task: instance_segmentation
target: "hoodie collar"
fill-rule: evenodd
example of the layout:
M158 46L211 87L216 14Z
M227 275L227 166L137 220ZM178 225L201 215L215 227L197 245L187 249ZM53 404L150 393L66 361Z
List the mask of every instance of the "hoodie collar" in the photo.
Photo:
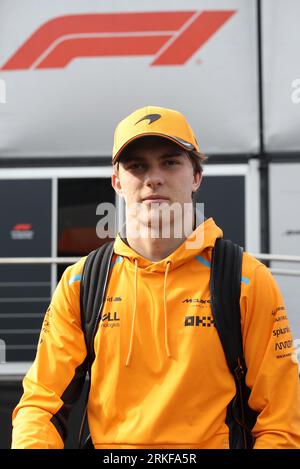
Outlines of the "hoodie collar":
M137 259L138 268L151 272L164 272L169 263L169 270L173 270L188 262L200 254L206 249L214 246L216 238L223 236L223 232L214 222L213 218L209 218L202 223L194 230L179 247L165 258L157 262L154 262L144 257L131 248L122 238L119 232L114 244L114 252L126 259L134 266Z

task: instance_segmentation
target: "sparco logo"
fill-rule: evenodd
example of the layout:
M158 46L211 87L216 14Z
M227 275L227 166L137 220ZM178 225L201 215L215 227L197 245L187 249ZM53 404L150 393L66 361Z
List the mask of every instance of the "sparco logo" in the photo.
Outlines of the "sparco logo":
M185 326L194 326L209 327L213 326L216 327L215 324L213 317L209 316L186 316L185 319Z
M229 10L197 11L188 11L116 13L70 15L54 18L43 24L24 42L2 67L2 70L11 70L65 68L73 59L80 57L146 56L154 56L150 66L158 66L183 65L235 14L237 10Z

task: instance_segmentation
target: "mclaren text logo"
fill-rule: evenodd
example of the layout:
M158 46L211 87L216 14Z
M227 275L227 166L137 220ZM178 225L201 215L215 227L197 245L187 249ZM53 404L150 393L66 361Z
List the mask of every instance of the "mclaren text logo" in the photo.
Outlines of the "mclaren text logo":
M212 316L186 316L184 325L187 326L215 327L215 322Z
M207 299L195 298L187 298L181 302L184 303L190 303L195 304L193 303L199 304L203 304L201 305L207 304L211 304L211 300Z
M151 66L162 66L183 65L235 14L237 10L229 10L197 11L189 11L151 12L90 14L70 15L54 18L41 25L15 52L2 66L2 70L47 69L56 68L64 68L74 59L80 57L146 56L152 56Z
M110 313L112 312L108 312L108 313L103 315L100 321L100 326L103 327L111 327L109 328L116 327L120 327L120 318L118 317L118 313L116 312Z

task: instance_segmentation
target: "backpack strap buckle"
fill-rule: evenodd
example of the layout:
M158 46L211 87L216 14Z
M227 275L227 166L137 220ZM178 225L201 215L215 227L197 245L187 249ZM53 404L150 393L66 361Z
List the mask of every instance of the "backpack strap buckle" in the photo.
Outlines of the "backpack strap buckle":
M239 381L244 377L245 373L245 371L242 365L240 364L238 364L234 369L234 374L238 381Z

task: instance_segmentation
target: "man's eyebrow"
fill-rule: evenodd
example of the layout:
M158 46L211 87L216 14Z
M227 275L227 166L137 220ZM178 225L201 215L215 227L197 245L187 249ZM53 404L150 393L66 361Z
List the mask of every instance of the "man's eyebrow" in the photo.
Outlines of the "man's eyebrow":
M179 149L180 150L175 149L177 150L172 150L167 152L160 156L163 158L174 156L183 156L185 154L184 151Z
M160 154L160 158L166 158L176 156L184 156L184 151L179 149L180 150L175 149L177 150L171 150L161 155ZM125 164L130 162L134 160L135 161L139 160L137 161L143 160L143 158L141 155L129 154L130 155L126 155L126 157L122 162L126 163Z

